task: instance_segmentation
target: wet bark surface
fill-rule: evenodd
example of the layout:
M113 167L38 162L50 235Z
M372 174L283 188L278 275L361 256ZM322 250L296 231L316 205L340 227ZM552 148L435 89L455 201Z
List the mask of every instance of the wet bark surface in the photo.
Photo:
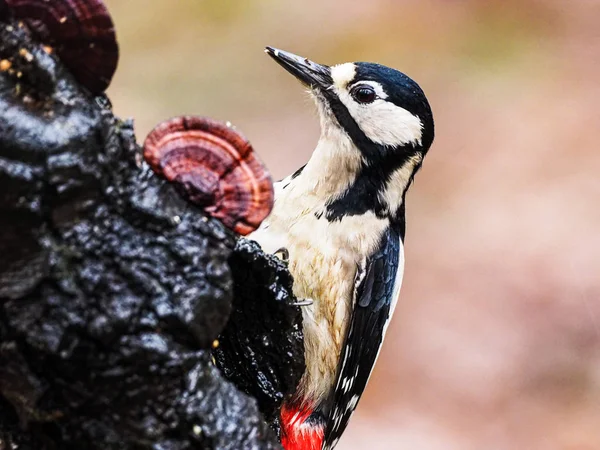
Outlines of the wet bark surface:
M286 394L294 392L304 368L303 345L297 345L302 342L301 317L297 307L289 307L296 300L292 293L292 278L283 263L275 257L264 255L256 242L240 239L229 261L232 269L234 285L233 311L228 322L219 339L219 346L214 352L217 365L227 377L247 393L256 399L261 410L270 423L277 424L279 409Z
M187 202L166 182L157 178L142 160L131 122L114 117L107 97L93 97L76 83L54 55L48 54L18 23L0 22L0 240L0 449L273 449L278 448L276 414L283 398L294 388L304 368L299 308L292 306L291 277L281 262L238 236Z

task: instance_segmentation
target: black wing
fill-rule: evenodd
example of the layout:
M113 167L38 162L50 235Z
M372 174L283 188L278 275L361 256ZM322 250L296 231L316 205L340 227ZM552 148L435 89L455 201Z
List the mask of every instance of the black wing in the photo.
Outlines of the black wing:
M342 363L337 375L335 389L328 403L330 405L322 450L329 450L334 447L344 431L353 412L366 386L382 343L386 326L390 318L390 311L394 300L394 291L400 256L400 229L390 229L382 237L379 250L372 255L358 271L353 310L341 356Z

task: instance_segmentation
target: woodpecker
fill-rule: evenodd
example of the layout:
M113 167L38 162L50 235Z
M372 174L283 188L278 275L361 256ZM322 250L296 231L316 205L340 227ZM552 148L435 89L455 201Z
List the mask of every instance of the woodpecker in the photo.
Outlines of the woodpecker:
M249 238L257 241L264 251L285 258L294 280L293 289L302 306L306 369L294 395L284 402L281 410L282 444L286 450L331 450L336 446L366 386L379 352L398 297L404 269L405 195L434 138L433 116L427 98L417 83L401 72L378 64L361 62L324 66L285 51L267 47L265 52L307 87L317 106L321 129L320 139L308 163L275 185L275 203L271 214Z

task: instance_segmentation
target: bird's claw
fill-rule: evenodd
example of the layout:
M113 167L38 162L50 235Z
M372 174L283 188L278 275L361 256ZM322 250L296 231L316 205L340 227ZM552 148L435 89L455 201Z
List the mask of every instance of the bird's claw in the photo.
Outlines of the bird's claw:
M289 262L289 252L286 247L282 247L274 252L274 256L278 257L286 266Z
M290 304L293 306L309 306L313 304L315 302L311 299L302 299Z

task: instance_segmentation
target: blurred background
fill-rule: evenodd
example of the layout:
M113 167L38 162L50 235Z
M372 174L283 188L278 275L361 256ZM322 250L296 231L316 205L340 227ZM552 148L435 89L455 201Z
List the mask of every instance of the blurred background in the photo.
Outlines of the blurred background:
M339 449L490 450L599 450L600 442L600 0L302 0L182 0L178 1L106 0L116 23L121 49L120 67L109 92L118 115L134 117L140 142L156 123L173 115L198 114L231 121L248 136L276 179L289 174L308 159L319 135L315 110L301 86L262 52L267 44L328 64L350 61L374 61L398 68L417 80L428 95L436 121L436 140L407 198L406 274L402 294L375 372Z

